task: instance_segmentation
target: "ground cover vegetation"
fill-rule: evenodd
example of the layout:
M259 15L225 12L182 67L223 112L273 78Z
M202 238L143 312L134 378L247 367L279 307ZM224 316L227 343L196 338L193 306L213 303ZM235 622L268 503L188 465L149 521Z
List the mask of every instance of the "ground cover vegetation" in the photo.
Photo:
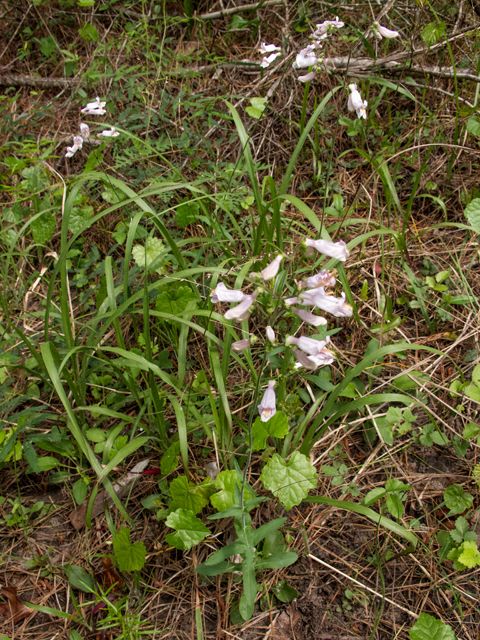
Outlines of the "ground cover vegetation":
M0 229L0 450L1 638L137 639L146 638L478 639L480 380L478 234L480 230L479 141L480 44L476 3L433 1L346 2L269 0L247 6L232 0L175 1L24 0L0 3L0 155L2 223Z

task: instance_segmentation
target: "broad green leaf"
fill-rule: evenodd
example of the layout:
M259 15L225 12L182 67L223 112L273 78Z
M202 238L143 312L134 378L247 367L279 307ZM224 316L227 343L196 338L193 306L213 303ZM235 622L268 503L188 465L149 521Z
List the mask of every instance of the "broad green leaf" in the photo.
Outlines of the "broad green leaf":
M79 589L87 593L92 593L94 590L94 581L92 577L86 570L79 566L75 565L71 565L64 569L70 584L74 587Z
M408 633L411 640L456 640L454 632L450 626L430 615L422 612L413 626Z
M235 470L227 470L219 473L216 478L215 483L215 488L221 490L211 495L210 500L211 504L219 511L223 511L235 505L235 498L234 493L236 485L241 488L241 485ZM254 496L246 487L243 498L248 499Z
M317 486L318 479L316 471L306 456L296 450L287 463L276 453L264 467L260 478L266 489L270 490L289 511L294 506L300 504L303 499L307 497L309 491Z
M411 485L406 484L399 480L394 478L392 478L386 482L385 486L385 490L389 492L409 491L411 489Z
M69 230L75 235L80 233L88 227L89 223L94 212L93 207L87 204L86 206L78 208L74 208L70 217L69 224Z
M75 500L78 505L81 505L84 501L86 497L88 488L84 480L81 478L76 481L72 488L72 492Z
M399 519L403 516L403 504L398 495L394 494L387 494L386 499L386 504L388 510L394 518Z
M146 549L144 544L140 540L132 544L130 540L130 530L128 527L124 527L114 537L113 545L114 553L121 571L138 571L142 569L145 563L146 555Z
M278 411L268 421L264 422L258 417L255 421L252 427L253 445L253 450L264 450L266 445L266 440L269 436L279 438L283 438L288 432L289 426L285 415L282 411Z
M159 238L151 237L146 242L146 246L138 245L133 246L132 251L132 255L137 265L142 268L148 270L152 264L165 250L165 245ZM164 274L161 265L162 263L157 261L155 271L160 274Z
M471 399L477 402L480 402L480 388L474 383L470 383L465 387L464 391L467 396Z
M169 489L172 500L170 507L171 510L184 509L192 512L195 514L199 512L208 504L210 496L215 490L213 480L209 478L200 485L191 484L185 476L179 476L170 483Z
M41 53L46 57L49 58L56 49L56 44L54 38L50 35L39 40L39 45Z
M176 219L179 229L181 229L196 221L199 215L199 206L197 202L186 199L177 207L175 214Z
M289 566L298 560L298 554L294 552L279 552L269 556L265 558L258 559L255 563L255 567L257 570L268 569L278 569L283 568Z
M172 472L177 468L178 464L178 457L180 450L180 445L178 440L171 445L167 448L161 459L160 465L162 474L167 475Z
M91 429L87 429L85 433L86 437L89 441L97 443L102 442L107 439L107 435L102 429L98 428L89 428Z
M440 41L445 32L446 26L445 22L438 23L434 22L427 25L423 30L421 34L422 39L429 47L435 44Z
M294 588L290 586L286 580L282 580L272 587L271 590L277 598L279 600L284 603L291 602L298 597L298 592Z
M61 463L57 459L52 456L45 456L43 457L39 457L36 462L38 466L39 470L38 472L40 473L48 471L58 466ZM19 444L21 443L16 443Z
M98 31L94 25L89 23L85 23L78 31L80 36L87 42L97 41L99 36Z
M373 504L383 497L386 492L385 488L377 487L368 492L362 501L365 506L369 506Z
M175 315L181 315L184 310L186 309L189 302L198 300L198 298L192 291L190 287L186 286L180 286L173 284L162 290L156 300L156 310L161 313L165 313Z
M462 486L458 484L453 484L446 489L444 493L444 500L446 505L449 510L448 516L460 514L466 510L471 508L473 504L473 496L469 493L464 493Z
M394 380L392 384L399 389L404 391L408 391L413 389L418 388L424 383L430 380L430 376L421 372L413 371L409 374L403 374Z
M473 115L468 119L467 124L467 129L468 133L478 137L480 136L480 121L476 115Z
M197 544L210 534L210 530L190 511L181 508L169 514L165 522L166 525L175 529L175 533L166 535L166 541L177 549L187 550Z
M56 220L51 212L46 212L34 220L33 221L30 226L34 240L37 244L45 244L50 241L54 233L56 226Z
M465 209L465 215L470 225L476 233L480 233L480 198L475 198L469 203Z
M465 427L462 433L462 437L466 439L470 439L475 437L479 434L480 430L480 427L474 423L470 422Z

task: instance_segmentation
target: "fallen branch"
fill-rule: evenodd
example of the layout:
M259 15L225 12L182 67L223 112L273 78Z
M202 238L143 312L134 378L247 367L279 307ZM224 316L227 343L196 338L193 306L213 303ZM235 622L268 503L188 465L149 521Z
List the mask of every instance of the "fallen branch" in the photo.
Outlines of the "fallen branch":
M270 6L283 5L286 0L267 0L264 2L260 2L252 4L242 5L209 13L201 14L194 17L198 20L211 20L247 11ZM127 15L135 19L148 21L152 19L151 14L143 14L130 9L123 9L123 12Z

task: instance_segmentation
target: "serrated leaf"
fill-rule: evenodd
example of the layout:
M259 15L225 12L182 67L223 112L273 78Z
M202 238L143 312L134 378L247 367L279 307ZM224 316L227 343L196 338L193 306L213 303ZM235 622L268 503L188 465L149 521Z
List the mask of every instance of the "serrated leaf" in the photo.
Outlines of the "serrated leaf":
M54 233L56 225L56 220L51 212L46 212L37 218L31 223L30 227L35 242L39 244L45 244L50 241Z
M261 450L265 449L266 443L266 439L271 436L272 437L283 438L288 432L289 427L287 419L285 415L282 411L278 411L266 422L261 421L260 416L256 419L252 427L253 445L253 450Z
M210 534L210 531L191 511L183 509L179 509L169 514L165 522L166 525L176 530L176 532L171 534L166 535L166 541L177 549L187 550L197 544Z
M142 569L145 563L146 555L146 549L144 544L140 541L133 543L130 540L130 530L128 527L124 527L114 537L113 545L114 553L121 571L138 571Z
M161 459L160 465L161 471L163 475L167 475L176 469L178 464L178 457L180 449L179 441L175 442L167 448Z
M181 286L173 285L168 287L160 293L156 300L156 310L161 313L166 313L174 315L181 315L191 301L195 301L199 299L188 286Z
M472 568L480 564L480 554L476 542L472 541L465 541L462 546L462 551L457 560L468 568Z
M211 495L210 500L211 504L219 511L223 511L234 506L235 502L235 485L242 488L235 470L227 470L219 473L216 478L215 483L216 489L220 489L220 491ZM246 487L243 498L248 499L254 496Z
M107 439L107 435L102 429L98 428L91 428L86 430L85 435L86 437L89 441L97 443L102 442Z
M316 487L318 479L316 471L306 456L296 450L287 463L278 454L274 454L262 471L261 479L266 489L270 490L288 510L297 505L307 496L310 490Z
M438 23L434 22L427 25L423 30L421 34L422 39L429 47L437 43L443 36L445 32L446 26L445 22Z
M134 245L132 249L132 255L137 265L142 268L148 270L152 264L165 250L165 244L158 238L152 237L146 242L146 246L140 245ZM162 273L161 262L156 262L156 270L158 273Z
M430 615L422 612L413 626L408 633L411 640L455 640L455 635L450 626L437 619Z
M181 229L195 222L199 215L199 206L197 202L191 202L187 199L181 203L177 208L175 214L176 220L179 228Z
M467 132L475 136L480 136L480 121L476 115L472 115L467 121Z
M469 203L465 209L465 216L468 222L473 229L476 233L480 233L480 198L475 198Z
M210 488L211 492L206 490L207 484L202 489L202 485L198 486L192 483L184 476L180 476L171 481L169 489L172 500L170 507L171 510L176 510L180 508L191 511L194 514L198 513L208 504L210 495L215 489L214 484L212 479L208 478L211 484Z
M458 484L453 484L446 489L444 493L444 500L446 505L449 510L448 516L460 514L473 506L473 496L469 493L464 493L463 488Z

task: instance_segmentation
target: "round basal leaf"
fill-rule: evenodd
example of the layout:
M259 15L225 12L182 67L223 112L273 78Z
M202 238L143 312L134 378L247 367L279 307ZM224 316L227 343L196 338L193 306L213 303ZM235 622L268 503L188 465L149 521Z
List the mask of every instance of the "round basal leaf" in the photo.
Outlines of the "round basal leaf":
M169 534L166 537L167 542L178 549L187 550L197 544L210 534L210 530L190 511L183 509L179 509L169 514L165 522L166 525L176 530L175 533Z
M315 488L318 480L316 471L306 456L296 450L287 463L278 454L274 454L272 458L263 469L261 479L266 489L270 490L288 510L297 505L307 496L310 490Z
M480 198L475 198L469 203L465 209L465 215L470 225L476 233L480 233Z
M467 124L467 131L471 134L475 136L480 136L480 120L476 117L478 116L473 115L468 119Z
M273 437L282 438L287 434L289 429L287 419L285 415L282 411L277 411L268 421L264 422L258 417L255 421L252 427L253 445L253 450L264 450L266 445L266 440L269 436Z
M113 543L114 553L121 571L133 571L142 569L145 563L146 554L146 550L145 546L142 542L138 541L132 544L130 540L130 530L128 527L124 527L115 535Z
M449 511L448 516L460 514L473 506L473 496L469 493L464 493L462 486L458 484L454 484L445 489L444 496L445 503Z
M174 285L164 288L158 296L156 300L156 310L161 313L166 313L174 315L179 315L186 309L189 302L192 301L198 300L198 298L192 291L190 287L186 286L178 287L175 283Z
M279 582L271 589L277 598L277 599L284 603L291 602L298 597L298 592L294 588L290 586L286 580L284 580Z
M32 222L30 226L34 240L37 244L45 244L50 241L55 230L56 224L55 218L51 212L48 212L43 214Z
M421 613L418 619L408 633L411 640L455 640L455 635L450 626L437 619L430 615L425 613Z
M133 246L132 251L132 256L134 257L135 261L139 267L148 269L160 254L165 251L165 246L159 238L152 237L148 239L147 247L140 245ZM161 263L157 263L157 270L161 267Z
M219 473L216 478L215 483L215 487L220 490L220 491L211 495L210 500L211 504L219 511L223 511L232 507L235 503L235 485L241 487L236 470L227 470ZM254 497L252 493L246 489L244 493L245 500Z
M211 494L206 495L204 491L200 490L201 484L198 488L195 484L189 482L185 476L179 476L170 483L169 491L172 498L172 502L170 507L173 511L180 508L190 511L195 514L201 511L208 503ZM212 483L212 494L214 490L213 483Z
M77 480L73 486L72 491L75 500L78 505L81 505L84 501L86 497L87 493L87 486L84 480L80 478L81 479Z

